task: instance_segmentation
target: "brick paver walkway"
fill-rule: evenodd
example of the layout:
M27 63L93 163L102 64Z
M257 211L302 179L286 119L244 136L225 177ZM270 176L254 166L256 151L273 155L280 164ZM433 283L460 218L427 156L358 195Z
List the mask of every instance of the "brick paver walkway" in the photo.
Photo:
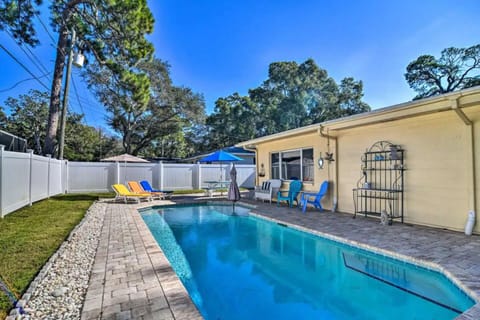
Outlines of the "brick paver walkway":
M152 205L152 203L137 205L112 204L108 206L100 241L91 275L90 282L82 312L82 319L202 319L200 315L189 296L137 211L139 207ZM162 204L159 200L153 204Z
M101 238L81 319L201 319L200 315L151 234L137 210L138 208L152 205L152 202L135 205L113 204L108 206ZM480 236L466 236L462 233L419 226L413 226L396 222L391 226L382 226L377 219L359 217L353 220L350 214L310 211L303 215L299 209L272 205L242 199L242 201L258 206L252 212L270 219L311 231L335 239L345 241L381 252L395 255L402 258L429 264L451 276L458 284L478 299L480 295ZM478 304L457 318L467 320L480 320L480 304ZM175 202L192 201L192 198L176 198Z

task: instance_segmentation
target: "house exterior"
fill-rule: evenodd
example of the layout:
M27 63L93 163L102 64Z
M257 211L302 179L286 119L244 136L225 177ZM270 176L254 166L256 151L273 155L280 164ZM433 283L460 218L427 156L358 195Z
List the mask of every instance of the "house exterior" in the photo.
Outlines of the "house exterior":
M386 167L370 168L376 165L376 160L385 159L384 163L391 163L389 150L366 161L366 153L377 142L388 142L403 151L402 165L394 165L393 175L401 173L403 183L396 181L393 188L402 188L403 222L463 231L470 212L478 213L480 178L480 87L468 89L421 100L413 101L361 114L295 129L239 143L237 146L256 152L257 184L269 178L283 178L285 189L291 177L303 180L303 190L317 192L322 182L327 179L330 183L329 191L322 203L325 208L353 214L356 210L353 191L373 186L364 184L363 176L384 172ZM373 204L380 203L388 211L389 201L373 200ZM472 232L480 234L480 223L476 223ZM390 197L391 193L379 193L377 198ZM365 192L373 194L373 189Z

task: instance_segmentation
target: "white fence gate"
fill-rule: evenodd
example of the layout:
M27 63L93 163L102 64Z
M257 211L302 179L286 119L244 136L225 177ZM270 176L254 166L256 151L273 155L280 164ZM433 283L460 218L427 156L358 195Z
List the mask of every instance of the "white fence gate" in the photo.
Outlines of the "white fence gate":
M34 155L33 152L23 153L5 151L4 147L0 144L0 218L22 207L57 194L87 192L110 192L112 184L130 181L149 180L154 187L164 190L201 189L208 185L204 181L215 180L230 180L231 164L188 164L166 163L141 163L71 162ZM237 182L240 187L253 188L255 183L255 165L235 165L237 170Z

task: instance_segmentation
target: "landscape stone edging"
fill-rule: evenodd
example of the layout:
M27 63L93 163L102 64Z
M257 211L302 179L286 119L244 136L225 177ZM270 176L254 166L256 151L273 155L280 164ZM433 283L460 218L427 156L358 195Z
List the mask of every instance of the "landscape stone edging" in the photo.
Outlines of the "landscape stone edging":
M32 294L38 286L46 276L51 267L57 259L59 255L63 253L66 247L70 242L73 236L77 233L79 228L86 222L92 213L94 207L99 203L97 199L92 204L87 210L84 216L80 222L74 227L67 237L65 241L63 241L59 248L53 253L29 285L28 289L25 292L22 296L16 303L14 307L6 318L6 320L13 320L20 316L24 313L23 309L27 304L31 298ZM97 244L100 238L100 236L97 240Z

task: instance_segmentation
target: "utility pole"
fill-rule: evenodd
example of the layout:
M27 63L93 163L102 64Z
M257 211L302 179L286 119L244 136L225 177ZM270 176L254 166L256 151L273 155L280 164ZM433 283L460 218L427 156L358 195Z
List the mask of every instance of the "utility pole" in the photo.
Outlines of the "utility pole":
M76 38L76 34L74 29L72 29L72 33L71 38L69 49L67 66L65 83L64 90L62 107L61 120L60 138L59 145L59 152L58 159L62 160L63 159L65 139L65 131L67 114L68 96L70 80L71 70L73 55L73 50Z

